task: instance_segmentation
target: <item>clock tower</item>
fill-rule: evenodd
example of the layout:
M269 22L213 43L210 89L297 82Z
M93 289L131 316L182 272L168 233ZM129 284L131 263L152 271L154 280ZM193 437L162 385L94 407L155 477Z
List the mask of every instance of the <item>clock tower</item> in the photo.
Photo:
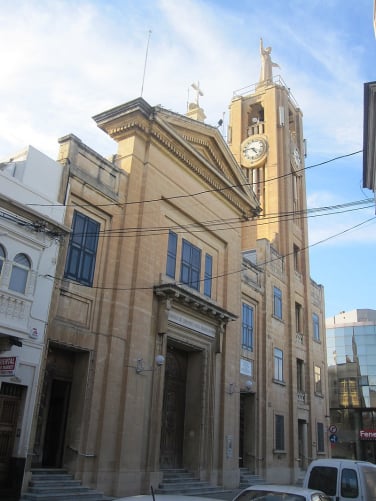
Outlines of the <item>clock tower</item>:
M301 110L281 77L273 77L272 68L278 65L270 60L271 47L265 48L260 40L261 72L258 83L234 93L230 106L228 138L229 146L260 202L261 210L259 217L243 222L242 235L243 264L246 271L250 267L249 260L262 272L262 298L257 301L252 300L252 291L244 288L242 302L255 311L255 343L251 353L242 352L241 359L249 359L255 368L255 390L259 398L249 416L241 415L242 424L255 419L257 432L252 438L252 425L247 431L245 423L239 438L240 451L252 451L248 457L264 458L262 462L245 464L249 469L258 472L271 481L296 481L300 470L307 466L309 459L328 452L322 432L325 428L328 409L326 386L325 319L323 287L310 279L308 244L307 213L304 161L305 151ZM245 403L240 409L253 408Z
M249 182L259 199L262 209L258 226L250 226L250 231L245 231L243 238L243 249L251 248L257 239L266 238L272 242L283 255L293 253L293 244L302 249L307 247L307 227L305 215L306 206L304 164L305 141L303 140L302 113L290 91L280 77L265 79L262 72L259 83L236 92L230 106L230 115L228 141L233 154L241 166ZM288 239L283 237L289 235Z

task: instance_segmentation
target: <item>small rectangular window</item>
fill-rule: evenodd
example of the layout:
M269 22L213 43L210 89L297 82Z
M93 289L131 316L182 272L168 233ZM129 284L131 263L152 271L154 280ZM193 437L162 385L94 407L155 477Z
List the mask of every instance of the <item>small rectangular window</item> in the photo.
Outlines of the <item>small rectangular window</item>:
M204 284L204 293L207 297L211 297L212 289L212 264L213 260L211 255L207 254L205 256L205 263Z
M284 451L285 449L284 425L284 416L282 415L275 415L275 449L278 451Z
M304 361L300 359L297 359L297 389L298 393L304 393L305 389L305 385L304 368Z
M324 439L324 427L323 423L319 422L317 424L317 451L321 453L325 452Z
M277 287L273 287L273 315L279 319L282 319L282 294L281 290Z
M100 224L94 220L85 215L75 211L73 216L72 227L72 231L68 248L66 265L64 275L67 278L72 279L84 285L91 286L93 281Z
M302 317L302 307L299 303L295 303L295 319L296 333L303 333L303 327L302 322L303 324Z
M315 366L314 369L314 373L315 389L315 393L322 395L322 388L321 371L321 367L317 366Z
M298 246L294 244L293 248L294 266L295 271L299 272L300 274L300 250Z
M242 347L252 351L253 349L253 329L254 315L254 311L252 307L248 305L243 303L242 308Z
M274 348L274 380L279 382L283 382L284 381L283 376L283 351L277 348Z
M166 270L166 275L172 278L175 278L176 268L177 243L177 234L174 232L170 230L169 232L168 243L167 255Z
M314 312L312 316L313 326L313 339L316 341L320 341L320 331L319 316L315 313Z

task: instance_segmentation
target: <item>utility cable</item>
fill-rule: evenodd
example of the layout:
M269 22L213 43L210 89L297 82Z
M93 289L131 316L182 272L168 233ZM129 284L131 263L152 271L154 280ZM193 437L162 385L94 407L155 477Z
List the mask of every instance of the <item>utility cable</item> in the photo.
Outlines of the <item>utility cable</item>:
M307 246L299 250L299 252L304 252L310 248L326 242L358 228L372 221L376 221L376 216L375 216L339 232ZM154 286L140 287L118 287L92 286L90 287L70 279L68 280L83 287L86 287L97 290L111 290L124 291L153 290ZM261 268L277 260L283 259L294 253L294 252L283 255L279 255L278 257L256 264L256 267ZM234 271L212 276L212 280L232 275L243 272L245 268L243 268ZM43 276L63 282L67 279L61 278L47 274ZM187 285L181 282L173 282L177 285ZM201 279L197 282L202 282L206 279Z
M264 181L260 181L255 183L249 183L237 184L221 188L209 189L194 193L181 195L175 195L168 197L162 197L140 201L116 202L112 202L104 204L99 204L95 207L101 207L116 206L123 207L131 205L154 203L157 202L194 197L210 193L222 192L236 188L240 188L246 186L252 187L259 184L263 184L281 179L288 176L317 167L345 158L361 153L364 150L359 150L351 153L338 156L322 162L298 169L294 172L289 172ZM89 207L94 204L42 204L30 203L25 205L29 206L50 207L60 206L67 207Z

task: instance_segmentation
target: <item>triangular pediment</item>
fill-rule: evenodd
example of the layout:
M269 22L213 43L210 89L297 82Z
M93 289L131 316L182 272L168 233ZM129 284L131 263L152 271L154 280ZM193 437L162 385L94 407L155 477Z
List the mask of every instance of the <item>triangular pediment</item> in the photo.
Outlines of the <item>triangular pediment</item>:
M149 137L159 147L173 155L196 175L206 183L208 191L216 191L221 194L246 218L252 217L259 214L260 210L259 202L239 164L234 157L217 127L210 126L200 121L167 110L159 106L153 107L140 97L130 102L95 116L95 120L99 126L118 142L137 134L145 138Z
M241 168L232 154L225 140L217 127L211 126L190 118L161 109L160 110L160 116L167 126L171 128L181 141L191 148L195 154L211 171L215 171L221 179L225 181L228 186L242 193L246 197L251 199L255 205L259 205L254 193L250 187L248 181Z

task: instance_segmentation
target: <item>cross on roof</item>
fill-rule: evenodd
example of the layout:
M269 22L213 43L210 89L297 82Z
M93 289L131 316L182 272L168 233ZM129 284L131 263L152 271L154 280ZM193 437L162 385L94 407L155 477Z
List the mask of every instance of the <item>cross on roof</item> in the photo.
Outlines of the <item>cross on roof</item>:
M196 92L196 103L199 108L199 96L203 96L204 95L199 85L199 80L196 85L196 83L192 83L191 86Z

